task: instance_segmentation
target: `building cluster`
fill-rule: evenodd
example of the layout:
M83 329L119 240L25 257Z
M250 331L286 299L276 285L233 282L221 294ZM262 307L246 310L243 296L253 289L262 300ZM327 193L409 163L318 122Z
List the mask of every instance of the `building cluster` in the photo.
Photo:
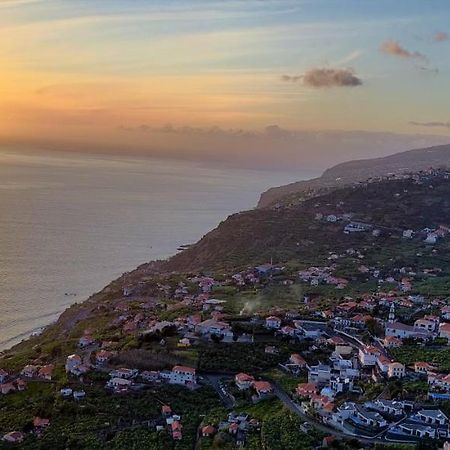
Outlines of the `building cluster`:
M246 443L247 443L248 433L253 430L260 431L260 424L258 420L249 416L248 414L231 412L227 415L227 419L220 422L217 427L209 424L202 426L200 431L202 437L212 437L218 432L226 433L231 436L237 448L245 447Z
M144 383L160 383L165 382L171 384L183 385L194 390L197 386L197 380L196 369L186 366L176 365L171 370L157 371L144 371L140 372L136 369L122 368L112 370L109 374L110 378L106 384L106 388L111 390L116 393L126 393L132 390L137 390L141 388Z
M261 381L257 380L251 375L244 373L237 373L234 379L236 387L241 391L244 391L252 389L254 393L252 397L253 401L257 401L268 397L273 394L273 387L271 383L267 381Z

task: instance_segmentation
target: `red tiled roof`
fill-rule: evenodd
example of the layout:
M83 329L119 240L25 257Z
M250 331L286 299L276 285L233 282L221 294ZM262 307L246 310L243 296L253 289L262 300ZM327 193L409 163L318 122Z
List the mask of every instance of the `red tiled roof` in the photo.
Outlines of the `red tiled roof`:
M256 391L260 392L261 391L270 391L272 390L272 386L269 382L265 381L257 381L253 383L253 387L254 387Z
M171 427L172 431L181 431L182 427L181 423L178 421L174 421L173 423L172 421Z
M202 428L202 434L214 434L216 430L215 429L214 427L210 425L207 425Z
M178 365L176 366L174 366L172 370L174 372L182 372L194 374L196 373L196 369L191 367Z
M254 377L245 373L240 373L235 376L235 380L239 382L254 381Z
M37 428L40 427L45 427L50 425L50 420L48 419L37 417L36 416L33 420L33 426Z

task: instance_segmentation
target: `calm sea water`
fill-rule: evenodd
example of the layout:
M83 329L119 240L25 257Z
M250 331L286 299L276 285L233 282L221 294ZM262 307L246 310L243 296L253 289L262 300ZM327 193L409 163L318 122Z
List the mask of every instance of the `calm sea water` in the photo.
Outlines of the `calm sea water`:
M194 242L231 213L254 207L260 192L269 187L282 184L302 178L302 173L268 172L254 170L220 169L187 162L161 160L30 152L22 153L0 148L0 349L7 348L55 320L62 311L72 303L82 301L125 271L131 270L141 263L173 254L179 245ZM77 294L68 297L65 293Z

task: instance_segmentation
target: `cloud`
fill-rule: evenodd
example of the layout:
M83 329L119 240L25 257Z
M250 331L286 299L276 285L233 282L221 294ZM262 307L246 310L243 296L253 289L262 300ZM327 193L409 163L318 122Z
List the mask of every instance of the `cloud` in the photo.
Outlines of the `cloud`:
M303 76L303 83L304 85L316 88L345 87L355 87L363 84L362 80L354 74L354 71L350 69L342 69L320 68L312 68L305 72Z
M445 32L439 31L434 34L433 39L434 42L443 42L448 40L450 36L449 35L449 34Z
M447 122L439 121L422 122L410 121L409 123L412 125L416 126L427 127L434 127L449 128L450 130L450 121Z
M176 127L171 124L167 124L162 126L154 126L143 124L135 127L125 126L124 125L117 127L122 131L146 133L155 133L177 135L208 137L252 137L259 133L257 133L250 130L246 130L238 128L234 129L235 128L225 129L217 126L207 127L198 127L186 126Z
M346 65L358 59L362 56L364 52L360 50L356 50L339 60L331 64L337 66Z
M352 69L313 68L312 68L311 68L302 75L282 75L281 77L282 81L291 82L301 82L306 86L317 88L346 87L355 87L363 84L362 80L358 77L357 77Z
M415 51L410 51L403 47L396 41L392 40L388 40L383 43L380 48L381 51L386 54L406 59L418 59L427 60L426 56L419 52Z

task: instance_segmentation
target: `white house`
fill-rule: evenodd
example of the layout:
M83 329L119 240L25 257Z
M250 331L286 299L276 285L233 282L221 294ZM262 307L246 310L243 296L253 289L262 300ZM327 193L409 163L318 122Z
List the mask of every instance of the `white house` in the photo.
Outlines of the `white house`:
M212 334L223 336L227 335L227 334L231 333L231 328L229 324L224 322L220 322L213 319L208 319L200 323L195 326L195 331L203 335Z
M358 357L360 362L362 366L373 366L377 363L377 359L380 355L381 353L379 349L373 346L365 346L365 347L359 350Z
M332 376L332 371L331 367L327 365L320 364L315 366L310 367L308 374L308 383L312 383L318 385L324 385L328 384Z
M73 398L77 401L84 399L86 396L86 394L84 390L79 390L81 391L74 391L73 394Z
M424 318L420 318L422 319L417 319L414 323L414 327L415 329L427 332L434 332L437 326L437 324L435 321L426 319Z
M269 329L279 329L281 326L281 319L275 316L270 316L266 318L265 323L265 327Z
M441 374L429 373L427 379L429 385L435 387L439 388L446 391L447 393L450 389L450 374L444 375L446 374Z
M186 366L177 365L173 367L172 371L170 373L169 383L174 384L179 384L184 385L190 383L196 383L196 369Z
M73 390L70 388L69 388L65 387L67 388L63 388L60 390L60 394L64 397L68 397L72 396Z
M400 339L411 338L427 339L431 337L431 335L428 331L420 330L412 326L398 322L393 322L391 323L387 323L385 327L385 336L392 336L396 337Z
M84 335L79 339L79 343L78 344L80 348L84 348L94 344L95 342L95 340L89 335Z
M406 375L406 370L404 365L398 362L393 362L389 364L388 369L388 377L391 378L395 377L398 378L402 378Z
M134 369L124 368L120 368L115 370L111 371L109 375L113 378L117 378L130 379L134 377L138 374L138 370Z
M426 362L419 361L414 363L414 371L417 373L426 375L430 372L434 372L438 369L436 367Z
M430 438L434 439L436 436L436 430L430 426L426 425L419 424L416 422L406 421L398 425L398 429L403 433L408 434L406 435L416 436L420 438Z
M434 410L427 410L423 409L418 411L415 417L419 420L427 424L434 425L444 425L448 423L448 418L442 411L438 409Z
M372 402L365 403L365 406L369 409L374 409L374 410L394 416L404 416L404 402L393 400L377 399Z
M80 356L75 354L73 354L68 356L66 360L65 369L67 373L71 372L82 364L82 360Z
M380 354L377 359L376 362L377 365L379 369L383 374L387 374L389 369L389 367L392 361L389 358L382 354Z
M116 378L111 378L107 383L107 387L112 388L116 390L127 390L132 385L132 381L129 379L127 379L115 377Z

